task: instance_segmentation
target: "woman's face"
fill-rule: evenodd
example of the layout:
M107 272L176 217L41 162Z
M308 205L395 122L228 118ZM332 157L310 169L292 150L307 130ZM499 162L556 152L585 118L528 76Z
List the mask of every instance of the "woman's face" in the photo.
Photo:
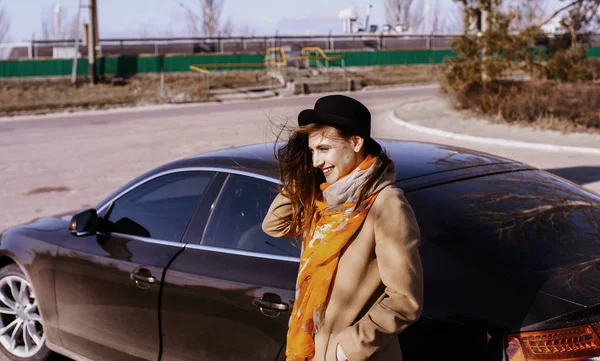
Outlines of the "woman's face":
M351 137L348 141L339 136L338 131L332 127L325 127L327 128L309 134L308 143L312 155L313 167L320 169L323 173L327 183L331 184L353 171L364 159L362 152L363 138L357 137Z

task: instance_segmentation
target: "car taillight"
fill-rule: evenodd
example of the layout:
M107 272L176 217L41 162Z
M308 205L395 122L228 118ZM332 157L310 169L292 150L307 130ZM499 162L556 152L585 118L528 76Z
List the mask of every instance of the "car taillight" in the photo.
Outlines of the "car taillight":
M600 323L596 323L591 325L587 325L543 331L525 332L512 334L507 337L507 345L506 350L508 361L551 360L567 360L571 361L586 360L591 358L600 357L600 339L594 329L600 330Z

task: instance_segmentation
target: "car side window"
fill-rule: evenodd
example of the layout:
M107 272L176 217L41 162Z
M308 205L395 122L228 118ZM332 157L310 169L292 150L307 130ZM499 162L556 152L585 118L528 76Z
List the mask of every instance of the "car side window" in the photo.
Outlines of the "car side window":
M147 182L135 188L116 200L108 216L108 220L111 224L110 230L114 232L176 242L180 241L195 208L214 175L214 172L180 172L162 176Z
M228 177L208 224L202 243L204 245L283 256L299 257L301 251L292 244L292 239L270 237L262 231L262 223L273 200L277 194L277 184L245 176L232 174Z

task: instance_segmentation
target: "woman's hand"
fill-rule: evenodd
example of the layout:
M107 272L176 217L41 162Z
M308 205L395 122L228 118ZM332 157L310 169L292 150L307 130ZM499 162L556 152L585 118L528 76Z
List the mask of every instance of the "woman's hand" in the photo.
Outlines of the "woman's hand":
M337 361L349 361L342 349L340 344L338 344L337 347L336 355Z

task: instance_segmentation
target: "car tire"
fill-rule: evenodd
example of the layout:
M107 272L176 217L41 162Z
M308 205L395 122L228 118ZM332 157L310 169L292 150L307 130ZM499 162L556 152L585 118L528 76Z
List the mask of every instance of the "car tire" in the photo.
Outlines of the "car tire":
M45 343L46 338L37 301L29 280L20 268L14 263L0 268L0 349L5 357L0 356L0 360L25 361L47 361L53 359L54 354L48 349Z

